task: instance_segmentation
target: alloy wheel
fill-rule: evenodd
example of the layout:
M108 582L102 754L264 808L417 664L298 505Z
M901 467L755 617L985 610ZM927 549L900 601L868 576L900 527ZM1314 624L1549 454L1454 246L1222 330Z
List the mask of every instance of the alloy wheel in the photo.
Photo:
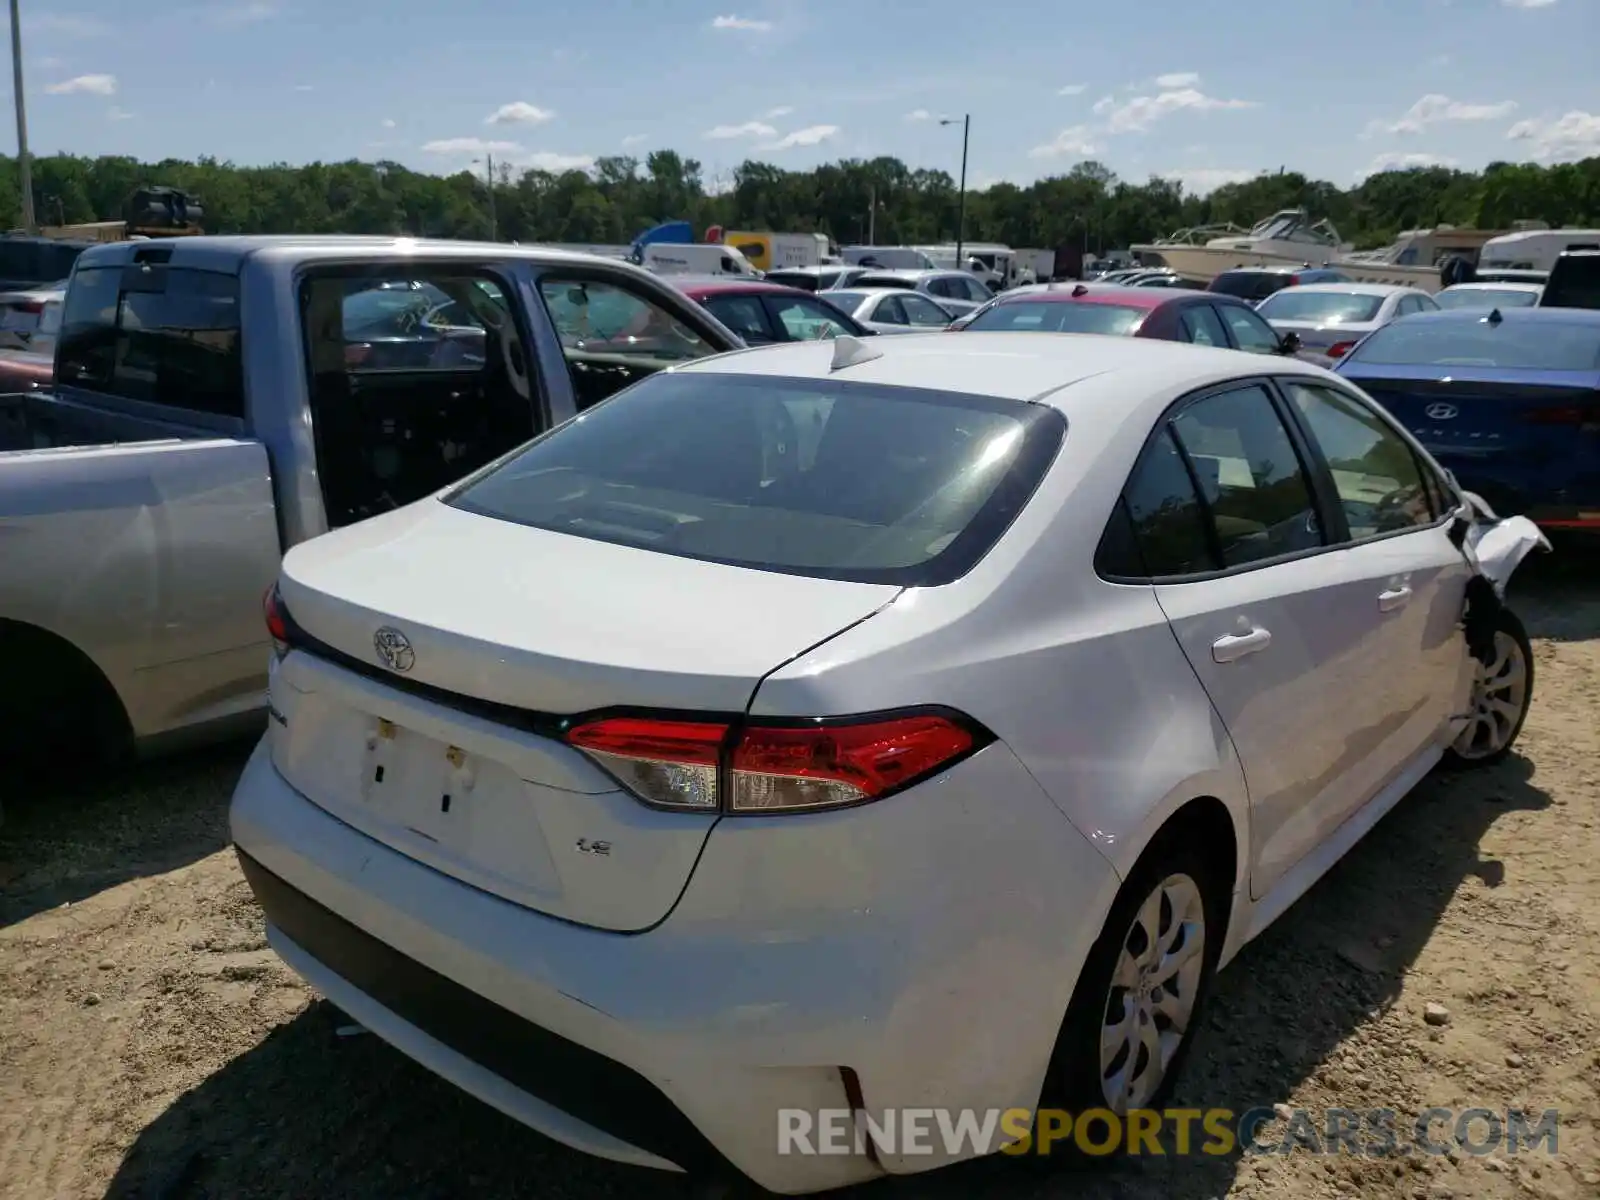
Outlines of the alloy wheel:
M1504 630L1498 630L1495 635L1491 660L1487 665L1477 663L1470 720L1453 745L1454 752L1464 761L1487 758L1502 752L1516 735L1528 698L1528 667L1523 648L1516 638Z

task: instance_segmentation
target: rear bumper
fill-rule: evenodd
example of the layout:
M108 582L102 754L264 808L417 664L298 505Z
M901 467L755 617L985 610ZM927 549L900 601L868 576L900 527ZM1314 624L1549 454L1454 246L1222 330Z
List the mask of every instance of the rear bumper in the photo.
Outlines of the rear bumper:
M792 821L726 821L714 832L679 905L661 926L642 934L611 934L551 919L468 886L355 832L292 790L275 771L263 744L252 757L233 799L232 829L246 875L266 912L270 941L286 961L348 1013L422 1064L542 1133L585 1152L640 1165L698 1171L728 1163L775 1192L801 1193L932 1168L972 1153L879 1156L780 1154L778 1110L850 1108L842 1067L855 1073L866 1107L1032 1107L1079 967L1117 884L1108 864L1063 818L1005 746L991 747L937 780L879 805Z

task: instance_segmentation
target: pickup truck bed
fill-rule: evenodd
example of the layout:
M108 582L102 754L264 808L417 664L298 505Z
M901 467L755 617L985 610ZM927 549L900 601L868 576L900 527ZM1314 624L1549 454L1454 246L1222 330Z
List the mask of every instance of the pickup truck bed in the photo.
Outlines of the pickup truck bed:
M127 428L119 435L116 421L104 412L63 401L46 391L0 395L0 453L68 447L91 447L133 440L140 434Z

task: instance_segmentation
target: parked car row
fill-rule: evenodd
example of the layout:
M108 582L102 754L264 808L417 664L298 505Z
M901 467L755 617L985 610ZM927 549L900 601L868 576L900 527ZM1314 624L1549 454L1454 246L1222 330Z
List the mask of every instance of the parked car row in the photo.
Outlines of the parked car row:
M1160 1109L1175 1086L1214 977L1440 761L1473 768L1510 754L1532 701L1534 658L1504 584L1544 536L1524 518L1499 519L1447 466L1491 466L1514 504L1558 515L1542 486L1584 495L1590 467L1550 465L1599 430L1600 314L1501 309L1398 315L1322 370L1248 298L1177 285L1057 284L980 297L935 291L962 271L868 272L833 292L749 278L658 276L621 262L541 248L365 239L188 239L87 250L67 287L52 390L0 399L0 519L15 550L0 565L0 759L172 746L266 717L231 804L232 839L278 955L354 1020L466 1091L570 1147L643 1167L740 1174L789 1194L914 1173L975 1153L783 1154L779 1109ZM1004 1003L1005 1021L976 1037L972 1014Z

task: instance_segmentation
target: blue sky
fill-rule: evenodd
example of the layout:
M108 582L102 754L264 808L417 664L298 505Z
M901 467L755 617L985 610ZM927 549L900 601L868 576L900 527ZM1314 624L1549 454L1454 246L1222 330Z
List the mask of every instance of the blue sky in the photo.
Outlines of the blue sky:
M655 0L516 3L512 0L226 0L145 4L127 0L22 0L30 141L34 153L130 154L145 159L210 155L246 164L383 157L434 172L460 169L486 150L515 165L584 166L598 156L670 147L700 160L713 185L747 156L799 168L846 156L898 155L913 165L958 170L961 132L936 118L971 113L970 182L1028 181L1093 156L1128 178L1175 175L1194 191L1284 165L1346 186L1383 165L1441 162L1476 168L1493 159L1556 161L1600 153L1600 0L1128 0L915 0Z

